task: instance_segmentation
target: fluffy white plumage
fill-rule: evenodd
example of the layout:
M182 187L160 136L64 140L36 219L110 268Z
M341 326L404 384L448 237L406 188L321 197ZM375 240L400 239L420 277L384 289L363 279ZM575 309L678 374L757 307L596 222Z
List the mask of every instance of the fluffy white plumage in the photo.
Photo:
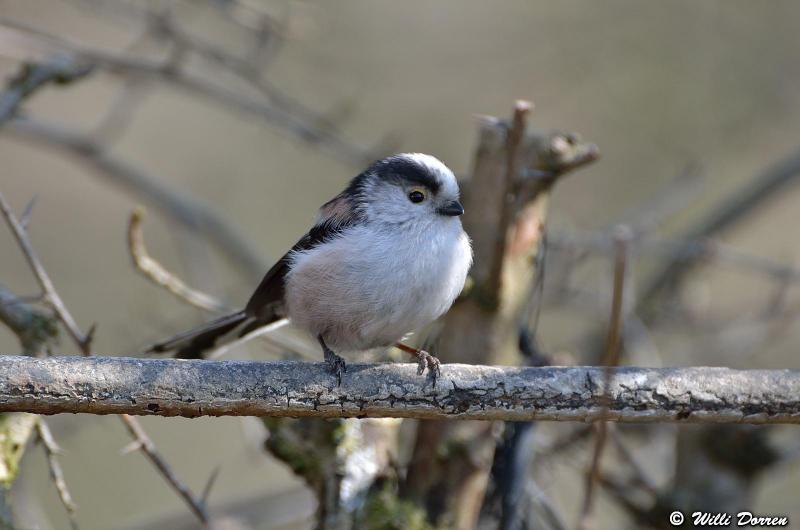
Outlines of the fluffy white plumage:
M315 337L320 335L334 351L364 350L392 345L408 333L430 323L448 310L462 289L472 260L470 243L458 216L437 214L437 208L459 199L458 184L452 172L436 158L421 154L399 155L423 166L434 175L441 187L421 204L410 203L407 194L413 183L402 185L377 178L367 180L362 192L365 197L364 222L345 231L340 235L312 249L292 253L286 281L286 302L288 315L293 324L307 330Z
M412 153L392 156L376 162L352 180L345 190L321 207L315 225L266 274L244 309L157 343L149 349L154 352L174 351L180 357L199 357L210 349L265 327L285 316L296 326L307 331L321 343L326 362L340 379L346 364L335 352L361 350L393 345L410 332L425 326L448 310L462 289L472 260L471 246L459 219L464 210L459 202L459 188L454 175L441 161L429 155ZM438 368L438 362L425 352L418 352L420 367Z

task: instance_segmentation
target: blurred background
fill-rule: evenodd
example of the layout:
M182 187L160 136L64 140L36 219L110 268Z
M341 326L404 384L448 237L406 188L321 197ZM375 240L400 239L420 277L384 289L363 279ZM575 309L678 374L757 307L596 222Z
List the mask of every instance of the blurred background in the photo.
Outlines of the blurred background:
M640 3L631 0L491 3L475 1L186 1L0 0L0 73L8 80L19 74L22 61L43 61L59 52L92 59L102 65L71 84L50 84L31 95L18 112L45 128L0 123L0 190L18 214L36 196L28 230L39 256L81 327L97 324L94 352L105 355L132 355L152 341L209 319L208 314L182 303L133 270L125 235L131 210L142 203L149 211L143 226L150 253L188 282L236 307L243 304L264 270L308 229L318 206L334 195L371 159L396 150L435 154L461 176L470 175L479 115L508 116L515 99L534 100L533 126L570 131L599 146L601 159L560 181L550 202L548 264L537 332L538 345L560 364L594 364L587 337L607 323L612 266L604 240L615 223L639 226L645 240L632 268L634 283L645 286L680 243L713 240L724 251L699 253L703 259L643 317L641 338L626 344L626 364L657 366L706 366L799 368L795 261L800 243L800 189L791 186L800 170L800 4L791 0ZM292 472L263 448L267 430L259 419L143 419L142 423L174 470L193 491L201 492L210 475L218 473L207 503L221 528L312 528L315 498ZM121 423L109 417L53 417L49 423L64 451L61 460L82 529L193 528L193 519L183 503L139 452L119 455L130 439ZM778 454L758 473L732 474L753 512L787 514L800 529L797 428L759 429L757 445ZM537 425L537 447L549 456L538 459L533 473L539 490L569 529L576 524L584 471L592 444L582 438L558 452L550 445L577 429L575 425ZM41 450L29 449L13 491L20 529L69 527ZM665 499L679 467L678 431L696 432L696 427L621 427L638 462ZM0 282L20 296L36 295L38 288L8 229L0 230ZM201 202L242 240L241 253L217 243L219 227L172 216L159 198L166 194ZM611 490L603 489L595 509L595 528L648 527ZM91 143L143 179L114 177L70 140ZM750 202L730 203L780 163L788 176ZM708 216L732 204L734 212L722 230L696 231ZM275 358L276 352L251 344L233 357ZM0 326L0 352L19 352L16 336ZM63 335L57 352L75 355L79 350ZM607 466L614 470L620 457L609 451ZM147 73L147 64L179 65Z

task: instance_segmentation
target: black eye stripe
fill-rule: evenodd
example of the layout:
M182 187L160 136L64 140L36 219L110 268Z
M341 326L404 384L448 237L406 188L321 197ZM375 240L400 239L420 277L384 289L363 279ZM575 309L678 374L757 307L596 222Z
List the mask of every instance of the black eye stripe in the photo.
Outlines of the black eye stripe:
M375 162L363 172L351 180L343 194L352 198L356 207L361 207L366 200L365 193L371 183L388 183L397 185L406 189L409 185L424 188L426 196L423 201L427 198L427 194L438 194L443 185L440 179L433 170L405 155L395 155Z

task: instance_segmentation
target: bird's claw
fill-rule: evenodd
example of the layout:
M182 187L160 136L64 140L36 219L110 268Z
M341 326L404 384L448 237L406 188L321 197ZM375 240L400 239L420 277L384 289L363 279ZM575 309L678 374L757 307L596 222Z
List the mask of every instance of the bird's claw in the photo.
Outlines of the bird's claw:
M427 368L435 383L437 378L441 376L441 363L438 358L423 350L419 350L417 354L418 362L418 367L417 371L418 375L422 375Z
M337 378L337 382L338 386L341 386L342 376L347 370L345 360L331 351L325 351L325 361L329 369Z

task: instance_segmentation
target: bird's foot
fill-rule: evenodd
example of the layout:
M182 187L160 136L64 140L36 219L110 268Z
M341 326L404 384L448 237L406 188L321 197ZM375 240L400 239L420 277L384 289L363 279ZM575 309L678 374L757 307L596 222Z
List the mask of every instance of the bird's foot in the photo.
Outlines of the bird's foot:
M441 376L441 361L436 357L423 350L417 350L416 354L418 361L418 366L417 371L418 375L422 375L427 368L435 384L436 379Z
M338 386L341 386L342 374L346 372L346 365L345 360L330 349L325 342L321 333L317 338L319 343L323 350L324 354L324 359L329 369L337 378Z
M441 376L441 363L438 358L423 350L409 346L401 342L398 342L394 345L399 349L415 356L418 362L418 375L422 375L427 367L434 384L435 384L437 378Z
M342 374L346 372L346 362L342 357L336 354L330 349L326 348L324 351L324 359L329 369L337 378L337 382L338 386L341 386Z

